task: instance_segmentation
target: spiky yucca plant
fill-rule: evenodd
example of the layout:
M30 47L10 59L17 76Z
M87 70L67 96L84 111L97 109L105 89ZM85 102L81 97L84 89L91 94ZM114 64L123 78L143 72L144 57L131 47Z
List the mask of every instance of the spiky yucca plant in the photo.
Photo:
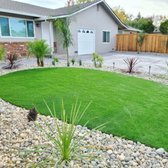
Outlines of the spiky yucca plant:
M54 148L59 150L60 154L60 162L55 164L60 164L65 161L69 161L72 158L75 151L76 146L77 148L77 143L74 139L76 129L75 125L76 125L80 122L86 111L90 105L90 102L82 111L80 102L79 104L77 100L75 104L73 104L70 112L69 115L67 114L65 110L63 101L62 101L61 120L61 124L57 117L58 117L53 103L53 109L50 108L46 102L45 103L48 110L51 116L53 117L56 128L51 126L46 122L45 121L45 125L38 125L41 130L53 144ZM46 130L44 126L47 126L48 130L49 131ZM55 133L55 128L57 131L57 133Z
M126 58L128 59L124 59L124 61L127 65L128 69L127 71L128 73L132 73L135 67L138 63L138 58Z

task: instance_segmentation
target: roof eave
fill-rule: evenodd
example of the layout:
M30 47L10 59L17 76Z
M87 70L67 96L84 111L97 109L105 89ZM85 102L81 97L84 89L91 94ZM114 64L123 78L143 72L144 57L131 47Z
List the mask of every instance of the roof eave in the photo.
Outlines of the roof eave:
M104 0L100 0L100 1L94 3L80 10L70 14L66 15L52 16L47 18L49 19L46 20L54 20L60 18L72 17L73 16L77 14L90 8L100 3L104 2ZM43 18L40 18L38 19L35 20L41 21L45 19Z
M24 12L17 11L5 9L0 8L0 12L8 13L11 14L15 14L27 16L40 18L43 17L42 15L32 14Z

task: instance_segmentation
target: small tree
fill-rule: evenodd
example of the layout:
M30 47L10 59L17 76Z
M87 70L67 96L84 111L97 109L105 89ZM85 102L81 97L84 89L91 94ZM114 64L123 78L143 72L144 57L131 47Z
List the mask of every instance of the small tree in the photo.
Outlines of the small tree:
M139 33L138 35L137 42L139 47L138 52L138 54L141 52L143 43L145 39L145 34L143 33Z
M72 37L69 26L70 24L70 20L67 18L59 18L61 19L56 19L54 24L57 32L60 36L60 38L62 38L63 47L66 51L67 55L67 66L70 66L69 55L69 47L73 44L72 41Z
M28 47L29 53L34 55L37 59L37 65L42 67L44 66L44 62L43 60L45 55L49 54L50 53L50 49L48 45L44 40L37 40L33 42L29 42L28 44Z
M0 47L0 60L3 60L5 56L5 50L1 45Z
M163 22L162 22L159 29L160 29L161 33L166 34L168 34L168 20L167 20Z
M124 9L119 6L117 6L113 8L114 13L118 16L123 23L127 23L129 19L130 20L132 16L132 15L127 14Z

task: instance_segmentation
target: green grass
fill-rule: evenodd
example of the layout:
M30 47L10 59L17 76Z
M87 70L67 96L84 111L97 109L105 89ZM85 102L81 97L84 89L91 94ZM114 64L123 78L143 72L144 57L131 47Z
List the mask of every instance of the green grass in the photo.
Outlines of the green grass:
M163 147L168 151L168 87L154 82L136 78L113 73L93 70L66 68L57 68L53 69L38 69L17 72L0 77L0 97L16 105L30 109L34 105L38 107L40 113L47 115L49 114L44 104L43 99L45 99L50 105L55 102L58 113L60 109L61 100L64 99L66 109L71 109L71 104L75 102L76 98L79 98L83 103L85 105L92 101L92 104L81 122L83 125L86 121L90 120L88 127L93 128L103 123L109 122L106 126L103 131L109 133L130 139L135 141L139 141L148 145L155 147Z

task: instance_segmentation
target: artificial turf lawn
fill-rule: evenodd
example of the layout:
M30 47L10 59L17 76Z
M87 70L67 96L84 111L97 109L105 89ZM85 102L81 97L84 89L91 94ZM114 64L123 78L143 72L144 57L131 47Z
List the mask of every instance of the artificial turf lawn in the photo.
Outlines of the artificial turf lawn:
M63 99L67 110L68 110L78 97L82 102L84 106L92 100L92 104L83 118L80 124L84 124L88 120L90 121L88 125L89 128L94 128L100 124L108 122L103 130L104 132L109 133L130 139L135 141L139 141L148 145L155 147L163 147L168 151L168 86L145 80L113 73L93 70L69 68L57 68L53 69L38 69L22 71L13 73L0 77L0 97L16 105L30 109L35 105L42 114L48 115L49 113L44 104L43 98L51 106L54 101L58 112L60 111L61 100Z

